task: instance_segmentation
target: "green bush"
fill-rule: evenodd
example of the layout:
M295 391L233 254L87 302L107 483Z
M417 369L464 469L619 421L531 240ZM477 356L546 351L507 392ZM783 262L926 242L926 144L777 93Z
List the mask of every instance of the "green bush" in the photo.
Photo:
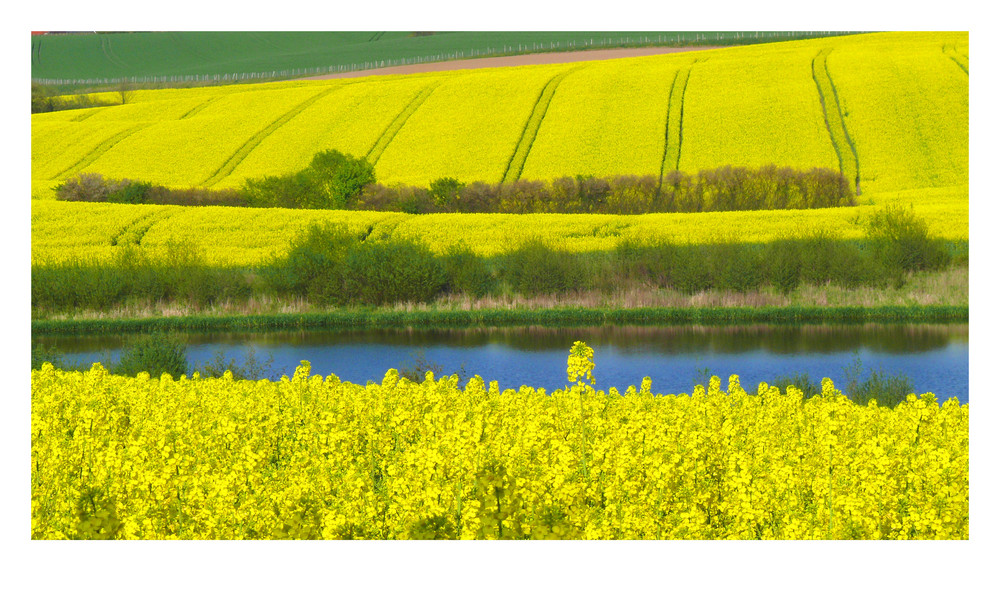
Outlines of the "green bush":
M744 244L731 241L725 241L708 246L708 260L707 264L711 267L712 285L716 290L727 290L739 292L745 292L762 285L765 280L765 262L761 257L758 247L751 244Z
M347 208L366 185L375 182L374 168L365 157L356 158L332 149L316 153L305 172L319 192L320 208Z
M121 375L134 376L141 372L148 372L151 377L158 377L166 373L176 378L187 373L186 345L177 335L162 333L139 335L128 342L123 348L119 361L112 369L112 373Z
M554 249L542 240L535 239L524 242L498 260L502 276L511 289L524 295L552 294L585 288L588 284L588 269L582 256Z
M672 259L668 280L669 285L687 294L693 294L711 288L715 281L712 272L711 253L710 246L706 244L690 244L676 246Z
M767 267L769 271L768 278L771 284L783 294L788 294L798 288L802 279L801 243L794 240L780 240L767 243L763 256L767 259Z
M845 369L846 386L843 391L846 396L858 405L865 405L873 398L879 406L894 408L908 396L914 392L914 387L910 378L902 374L890 375L881 370L873 370L865 377L865 372L859 357L855 356L852 364Z
M291 294L305 298L317 305L328 306L350 302L345 286L348 268L347 257L361 244L360 237L349 232L343 225L324 224L311 226L294 239L287 255L274 259L260 270L261 279L269 289L280 294Z
M218 350L211 361L205 363L198 370L200 375L207 378L211 377L216 378L222 377L227 371L231 373L232 377L237 380L259 380L263 379L278 380L277 374L272 370L273 356L269 354L266 361L258 360L256 350L251 346L247 351L243 362L239 363L235 358L227 358L223 349Z
M779 376L771 382L771 386L775 386L787 393L787 387L792 386L803 392L804 399L809 399L814 396L822 394L821 385L815 382L810 379L808 373L793 373L795 374Z
M374 168L365 157L357 158L332 149L316 153L308 166L301 171L283 176L273 176L246 180L241 193L249 205L255 207L278 207L316 209L344 209L352 205L365 186L375 182Z
M463 293L475 297L482 297L495 291L498 285L497 281L485 259L473 253L467 245L453 245L442 259L447 277L448 290L455 293Z
M947 266L950 256L947 244L942 240L930 238L926 221L917 217L912 208L896 204L891 204L872 212L865 226L871 252L892 275L897 283L902 281L902 273L923 270L938 270Z
M75 259L57 263L32 267L31 276L32 307L50 310L86 309L106 309L125 303L148 304L156 302L184 301L197 306L221 300L245 298L252 292L243 269L209 266L197 248L181 243L168 243L166 252L156 256L140 246L132 244L116 246L110 262L100 263Z
M153 186L150 182L136 182L125 180L121 187L115 188L110 191L106 200L108 202L130 204L141 204L146 203L149 193Z
M345 289L352 301L366 304L379 305L401 302L430 302L445 289L448 277L443 263L424 243L402 239L396 240L368 241L350 251L347 257L347 268Z
M466 186L455 178L446 177L434 180L430 183L429 192L434 202L436 208L448 210L458 208L459 193Z

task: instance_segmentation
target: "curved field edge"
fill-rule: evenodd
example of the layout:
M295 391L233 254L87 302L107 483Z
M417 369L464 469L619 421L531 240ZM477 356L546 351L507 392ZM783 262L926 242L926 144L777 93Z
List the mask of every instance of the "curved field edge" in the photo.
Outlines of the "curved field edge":
M949 158L949 145L960 153L958 142L953 145L950 139L931 146L920 153L930 154L912 167L899 160L899 155L889 148L892 141L883 140L876 135L884 125L877 122L888 120L888 124L898 130L904 142L916 129L911 120L896 120L891 118L894 113L882 107L877 107L870 94L859 94L858 90L866 90L871 87L868 81L872 76L864 65L858 65L855 59L861 55L868 57L882 46L892 51L883 59L886 83L893 83L891 70L898 65L909 66L908 62L924 58L930 50L949 69L962 78L966 77L942 49L942 44L955 46L962 41L951 34L872 34L814 41L780 43L762 46L698 51L688 57L713 57L712 61L745 62L751 73L755 67L765 68L772 62L770 58L790 50L811 51L813 57L817 49L831 47L835 49L828 69L831 80L836 82L837 89L830 91L835 101L831 106L841 105L841 110L835 120L850 128L850 135L866 162L865 179L879 177L872 185L864 183L866 191L879 192L926 186L921 176L923 164L931 165L955 162L961 163L962 158ZM502 176L504 164L510 162L510 151L502 154L503 158L478 159L460 164L458 168L448 162L449 158L473 148L479 149L496 147L495 137L508 137L516 142L519 133L511 131L505 126L503 132L486 134L482 126L488 124L492 116L471 110L459 118L466 123L449 149L438 149L432 146L431 140L440 145L440 140L434 136L416 137L409 146L394 138L387 147L386 156L436 154L425 169L416 170L406 164L386 173L387 181L417 184L425 177L452 177L461 180L475 180L485 174ZM810 166L829 163L826 159L818 162L816 153L806 153L803 149L823 145L829 150L830 141L818 139L830 137L827 132L815 132L804 124L798 131L773 136L768 148L789 149L787 158L768 157L769 152L744 158L735 156L733 149L747 147L745 140L743 145L722 145L719 152L707 156L695 153L691 169L713 168L725 164L739 165L768 161L779 164L805 162ZM577 149L550 149L543 158L536 157L538 152L533 145L527 163L535 167L529 171L534 177L551 178L577 173L598 175L596 171L587 168L586 162L577 157L582 151ZM204 98L213 95L308 86L331 86L328 82L301 82L182 90L138 91L136 102L125 107L136 107L153 100L176 98L185 95ZM179 157L170 159L172 163L188 162L198 166L221 166L231 159L232 150L247 144L246 138L239 139L227 129L233 139L219 149L198 144L182 145L177 149ZM745 93L756 93L778 83L769 71L765 82L756 82L748 71L747 78L740 85L752 87L743 92L736 87L726 88L726 83L712 84L713 90L700 92L702 97L715 100L702 107L691 106L692 116L697 111L704 115L712 115L719 99L727 96L742 99ZM809 82L808 63L795 62L797 83L807 84L812 90L807 99L792 98L788 107L790 124L799 122L811 115L822 125L822 109L816 101L816 84ZM941 121L936 117L925 114L929 111L915 93L902 99L890 94L885 98L900 106L905 115L913 114L931 125ZM779 108L764 108L749 107L743 109L743 123L739 126L759 126L765 130ZM573 127L584 131L581 140L599 138L601 116L582 113L571 118ZM636 59L616 59L606 63L622 66L631 65L661 66L686 64L691 60L664 56ZM692 152L707 142L715 146L715 139L722 139L735 133L727 133L723 137L714 131L689 132L685 124L683 146L688 147L689 138L694 145ZM933 83L936 74L924 69L917 74L907 69L898 77L914 91ZM526 75L537 73L552 66L476 69L479 74L496 73ZM648 158L650 163L662 164L663 127L661 121L656 127L657 132L649 132L650 140L657 139L655 158ZM555 155L568 156L570 160L560 159L561 165L569 161L581 170L551 174L548 165L556 161ZM388 82L390 78L413 78L418 76L383 76L345 80L341 82ZM965 175L961 174L950 175L928 184L951 185L959 183ZM529 91L520 91L514 100L530 104L537 99L538 91L533 89L528 100ZM559 91L551 100L547 115L553 114L561 104L568 102ZM122 115L123 107L108 107L101 110L103 120ZM471 72L467 70L435 75L441 80L450 82ZM642 103L656 105L659 109L668 101L660 96L641 99ZM687 90L689 98L696 88L705 84L693 77ZM627 113L624 96L620 101L616 98L614 111ZM951 100L952 105L963 101L961 91L948 92L949 88L944 92L956 98ZM954 120L946 117L941 133L951 132ZM637 167L630 165L615 169L622 173L638 173ZM141 154L143 150L127 142L129 154ZM800 145L789 145L783 137L799 138ZM893 161L881 168L877 166L879 158L887 158ZM130 178L141 179L149 177L139 173L126 175ZM421 120L428 127L433 126L435 121L429 118ZM491 88L484 80L481 92L490 92ZM538 121L544 131L550 118ZM587 71L597 74L602 71L591 65ZM198 120L213 110L207 110L195 115ZM830 153L832 165L826 167L835 168L837 159ZM410 131L414 126L409 121L402 132ZM58 119L33 117L33 122ZM807 92L796 86L794 95ZM519 118L517 126L511 128L523 128L524 123ZM423 115L429 108L430 103L418 112ZM33 191L45 192L43 187L33 187ZM145 163L160 162L160 158L154 158ZM200 178L192 177L192 181L204 179L199 171ZM238 121L241 116L234 115L232 120ZM840 67L832 64L837 61L842 61ZM79 112L72 117L83 117ZM88 119L84 124L90 124L93 120ZM190 186L198 184L191 181Z
M110 217L136 212L146 215L169 207L176 210L152 226L141 246L152 251L172 241L185 243L203 251L211 264L253 266L287 250L288 243L301 230L314 223L341 224L353 232L372 230L377 238L398 237L420 239L436 252L443 253L455 244L464 244L479 256L492 257L529 239L542 239L568 251L583 252L613 249L624 238L667 240L682 244L727 240L760 243L821 230L843 239L863 239L865 218L888 202L912 206L916 215L928 221L930 235L951 241L967 242L969 238L968 187L907 191L875 198L873 204L847 208L627 215L565 214L432 214L416 215L392 212L191 207L171 207L146 205L141 208L105 203L35 201L32 205L32 264L76 258L109 256L113 249L104 239L80 236L105 231Z
M766 307L596 309L576 308L554 309L421 310L408 311L360 309L318 313L222 316L196 316L73 320L33 320L30 327L33 335L60 334L136 333L166 331L190 331L201 332L222 331L261 332L289 329L324 329L357 330L396 327L433 328L445 327L566 326L642 325L698 324L703 325L861 323L968 323L969 305L929 305L925 306L839 307Z

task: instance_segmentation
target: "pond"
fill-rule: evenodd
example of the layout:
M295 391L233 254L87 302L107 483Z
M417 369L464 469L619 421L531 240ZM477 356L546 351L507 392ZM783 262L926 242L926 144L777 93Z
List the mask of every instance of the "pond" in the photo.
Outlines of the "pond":
M804 373L817 384L823 376L831 378L840 389L846 382L845 371L860 363L866 375L876 369L890 375L903 374L911 380L916 393L933 392L941 402L953 395L966 404L969 390L968 324L926 325L867 325L751 326L712 326L540 328L534 327L450 329L394 329L355 331L310 331L254 333L185 333L189 366L198 369L220 352L242 364L251 352L259 362L268 362L267 376L291 375L301 359L310 361L313 374L336 374L340 379L356 383L380 382L387 369L433 369L437 376L456 373L463 379L479 374L487 381L496 380L502 390L527 385L551 390L566 387L566 360L573 341L582 340L594 349L596 388L623 390L649 376L655 393L690 393L695 383L705 383L709 375L721 376L724 386L730 374L738 374L745 389L755 392L758 382ZM52 336L34 338L32 343L59 350L65 363L82 364L118 360L124 336Z

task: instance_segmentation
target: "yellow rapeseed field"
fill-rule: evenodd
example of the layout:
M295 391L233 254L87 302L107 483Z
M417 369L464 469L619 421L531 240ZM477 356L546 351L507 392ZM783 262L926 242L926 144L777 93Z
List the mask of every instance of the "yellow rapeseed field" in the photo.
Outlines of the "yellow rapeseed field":
M155 247L170 239L200 246L213 264L252 264L283 248L300 226L319 220L399 226L381 232L418 236L439 251L463 240L481 254L492 254L529 236L553 239L572 250L608 249L624 234L698 242L731 236L746 241L765 241L820 229L848 238L860 236L859 220L877 203L910 202L929 221L932 234L954 240L968 239L968 34L961 32L902 32L859 35L579 64L546 65L337 80L140 91L131 104L32 115L32 260L111 254L107 246L130 219L105 220L109 212L98 206L54 204L52 186L82 171L176 187L237 187L247 178L301 170L317 151L333 147L359 156L371 154L379 181L425 185L439 177L499 182L518 149L525 179L580 175L658 174L666 157L688 172L725 164L839 167L835 144L856 159L862 192L860 208L793 211L631 217L587 216L349 216L344 214L203 208L159 213L140 244ZM816 71L818 57L826 101L837 106L824 114ZM842 123L832 136L825 123L839 114ZM79 234L81 224L97 231ZM137 211L120 208L123 218Z
M295 235L313 223L338 223L359 234L370 229L374 239L402 237L424 241L434 252L443 253L456 244L464 244L481 256L496 256L527 240L542 239L565 250L582 252L614 249L623 237L693 243L729 240L760 242L794 238L822 231L847 239L864 237L864 218L879 207L877 203L850 208L634 215L544 214L438 214L416 215L386 212L232 208L225 207L127 206L121 204L35 201L32 207L32 265L82 258L109 259L121 242L116 240L142 218L151 217L139 244L152 251L163 251L170 241L200 250L209 264L255 266L285 252ZM929 221L931 235L955 241L968 239L968 212L962 201L968 198L968 186L895 193L872 199L878 203L899 202L913 205L916 215Z
M735 375L723 391L717 377L688 395L656 395L648 379L624 392L595 390L592 350L576 342L568 362L568 387L551 393L529 387L503 391L475 376L462 388L455 375L414 384L390 369L381 384L355 385L331 377L310 376L308 362L280 381L238 381L231 378L113 376L98 364L86 372L63 372L47 364L31 374L31 530L33 538L216 539L279 538L462 539L965 539L969 538L968 409L952 399L939 406L933 395L911 396L894 409L852 403L825 378L822 394L807 400L792 386L784 393L763 383L746 392Z
M497 182L504 173L544 87L555 75L579 66L555 90L524 163L524 178L547 178L576 175L657 174L664 150L671 85L678 69L690 67L682 101L680 169L694 171L728 164L838 167L813 70L813 60L823 52L847 133L857 146L863 190L878 192L963 184L968 178L968 76L956 61L967 61L968 35L961 32L907 32L857 35L570 65L542 65L341 80L261 84L179 90L140 91L131 104L32 116L32 180L48 182L86 158L94 171L175 186L200 186L249 142L229 178L210 183L214 187L236 185L244 178L303 168L314 153L333 146L361 156L425 85L439 83L388 144L375 168L380 181L424 185L438 177ZM89 158L110 128L142 128ZM338 89L305 108L295 109L310 97L330 88Z

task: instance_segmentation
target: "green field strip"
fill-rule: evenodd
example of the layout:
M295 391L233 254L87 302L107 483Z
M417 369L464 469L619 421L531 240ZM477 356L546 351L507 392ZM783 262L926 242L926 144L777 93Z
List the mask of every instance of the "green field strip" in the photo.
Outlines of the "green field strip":
M968 57L958 52L954 44L949 45L942 45L942 51L968 76L969 72L968 65Z
M827 58L833 48L825 48L814 57L812 63L812 73L817 89L826 127L839 162L839 171L850 181L854 182L858 194L860 194L860 164L856 149L847 129L841 109L838 94L827 67Z
M198 105L197 105L181 116L177 119L186 119L191 117L195 115L201 111L210 104L218 98L216 97L210 97L210 98Z
M268 46L277 50L280 52L287 52L287 49L281 47L276 44L266 37L261 35L257 32L248 32L249 37L257 41L266 46ZM203 55L192 53L199 57Z
M107 139L95 148L89 152L73 165L52 177L52 180L62 180L78 172L94 162L110 149L131 135L149 126L149 124L141 124L126 129Z
M548 109L550 103L559 85L567 75L584 67L582 64L554 76L542 89L523 130L514 152L511 157L501 180L503 183L515 181L519 178L540 126Z
M373 145L371 149L367 152L366 156L373 166L376 165L382 154L409 118L424 102L441 83L437 82L428 86L420 91L403 110L399 113Z
M331 86L325 90L307 99L287 112L246 141L221 167L200 185L204 187L210 187L233 172L237 165L265 138L317 101L324 97L341 88L341 86Z
M130 67L118 58L113 51L111 47L111 41L107 36L101 35L100 37L101 49L103 53L108 60L115 65L126 69Z

